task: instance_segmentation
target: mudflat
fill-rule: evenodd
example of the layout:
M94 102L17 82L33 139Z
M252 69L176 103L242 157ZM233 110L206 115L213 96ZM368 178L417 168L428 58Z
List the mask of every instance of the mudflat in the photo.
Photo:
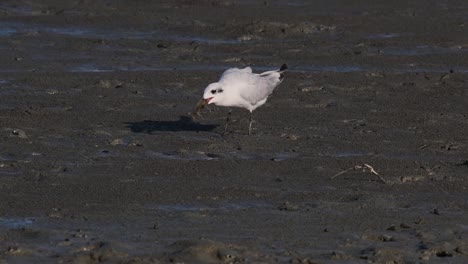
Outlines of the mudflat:
M0 5L0 262L5 263L284 263L468 263L468 98L468 4L463 0L445 1L300 1L246 0L232 1L1 1ZM226 68L251 66L255 72L278 69L285 62L290 67L283 82L264 105L254 112L253 134L247 135L248 111L234 108L228 133L221 135L228 109L210 106L202 110L202 117L192 121L190 114L207 84L215 82Z

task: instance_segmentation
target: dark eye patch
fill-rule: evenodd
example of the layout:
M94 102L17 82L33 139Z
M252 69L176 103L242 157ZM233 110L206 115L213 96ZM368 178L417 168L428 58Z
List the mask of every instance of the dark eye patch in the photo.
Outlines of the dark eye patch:
M223 89L218 89L217 91L218 93L222 93L223 91Z
M213 94L216 94L217 91L215 90L211 90L212 95Z

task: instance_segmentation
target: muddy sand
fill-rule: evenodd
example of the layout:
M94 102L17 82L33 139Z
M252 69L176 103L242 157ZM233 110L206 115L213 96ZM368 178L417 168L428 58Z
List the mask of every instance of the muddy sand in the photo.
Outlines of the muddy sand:
M287 263L468 263L468 103L468 6L466 1L300 1L246 0L238 1L1 1L0 5L0 263ZM228 109L210 106L202 111L203 118L192 122L189 115L207 84L216 81L226 68L252 66L255 72L276 69L286 62L291 70L266 104L254 112L253 135L247 135L248 111L234 108L229 133L221 135Z

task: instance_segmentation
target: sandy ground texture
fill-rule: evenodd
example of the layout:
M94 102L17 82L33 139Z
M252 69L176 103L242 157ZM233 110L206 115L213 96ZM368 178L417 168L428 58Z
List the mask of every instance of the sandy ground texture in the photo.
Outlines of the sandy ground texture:
M228 1L104 1L5 0L0 3L0 263L401 263L468 263L468 98L468 5L465 0L441 1L250 0ZM221 135L228 108L208 106L199 120L192 122L189 115L207 84L216 81L226 68L252 66L255 72L276 69L285 62L290 68L284 80L266 104L254 112L253 135L247 135L248 111L234 108L229 133Z

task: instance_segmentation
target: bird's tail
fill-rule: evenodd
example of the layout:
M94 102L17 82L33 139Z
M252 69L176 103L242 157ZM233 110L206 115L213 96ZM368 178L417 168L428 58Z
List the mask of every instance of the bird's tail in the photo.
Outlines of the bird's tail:
M288 68L287 64L283 64L279 70L278 73L279 71L280 75L279 79L282 80L284 77L283 72L287 70Z
M283 64L278 72L283 72L287 70L288 68L287 64Z

